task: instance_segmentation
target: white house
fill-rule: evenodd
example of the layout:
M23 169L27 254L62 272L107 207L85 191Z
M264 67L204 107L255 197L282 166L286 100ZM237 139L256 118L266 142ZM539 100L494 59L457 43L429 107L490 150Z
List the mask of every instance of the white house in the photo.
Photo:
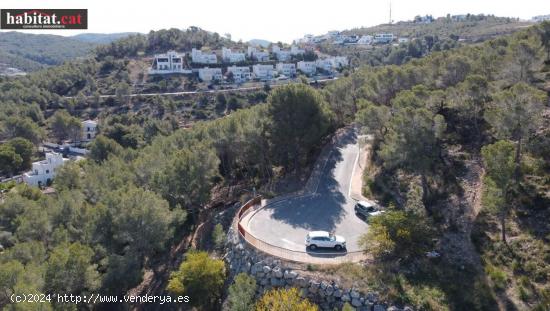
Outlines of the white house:
M357 42L357 44L362 45L371 45L373 42L373 36L369 35L363 35Z
M374 43L381 44L385 43L389 43L393 41L394 39L394 35L391 33L382 33L380 34L375 34L374 37Z
M241 52L234 52L230 49L224 47L223 49L222 47L222 59L224 62L235 63L240 62L244 62L245 60L245 54Z
M276 55L277 60L281 61L282 62L288 61L290 60L292 55L290 51L286 50L281 50L279 46L275 45L272 48L272 53Z
M271 80L273 77L274 73L274 69L273 65L269 65L257 64L253 66L253 71L255 78L262 80Z
M285 63L279 62L281 63L277 63L276 68L277 72L288 77L294 77L296 74L296 68L295 64L291 63Z
M326 59L331 63L332 68L336 68L347 67L349 64L347 57L343 56L333 56L335 57L330 57Z
M264 62L269 61L269 52L261 51L258 50L254 47L248 47L247 52L248 57L251 59L253 59L260 62Z
M70 159L63 158L62 154L53 152L47 152L45 160L34 162L32 164L32 171L27 172L23 174L23 181L29 185L34 186L45 186L50 183L51 183L56 174L57 169Z
M152 65L149 71L149 74L158 74L181 73L191 73L191 70L185 69L183 63L184 58L186 54L180 54L174 51L169 51L164 54L159 54L155 55Z
M307 75L314 75L316 72L316 62L312 61L299 61L297 64L297 69L301 71L303 73Z
M98 124L97 121L91 120L86 120L82 122L82 131L81 140L84 141L89 141L93 139L94 139L97 134L97 128Z
M192 62L194 63L209 64L216 64L217 62L217 57L215 53L204 53L200 50L194 49L193 47L191 57L192 55Z
M532 19L532 21L537 22L542 22L548 20L550 20L550 15L540 15L538 16L534 16Z
M398 42L399 44L403 43L407 43L409 42L409 38L401 37L399 39L398 37Z
M233 76L233 80L237 83L241 83L247 81L251 79L251 75L250 68L244 66L240 67L234 66L232 66L227 68L227 72L232 74Z
M305 54L305 50L303 49L301 49L295 46L291 46L290 50L290 54L293 56Z
M200 68L198 72L198 75L201 80L205 82L216 81L220 81L223 79L222 72L221 68L215 68L203 67L205 68Z
M329 73L332 72L333 66L332 67L332 62L328 59L319 59L315 61L315 64L316 68L320 68L319 69Z

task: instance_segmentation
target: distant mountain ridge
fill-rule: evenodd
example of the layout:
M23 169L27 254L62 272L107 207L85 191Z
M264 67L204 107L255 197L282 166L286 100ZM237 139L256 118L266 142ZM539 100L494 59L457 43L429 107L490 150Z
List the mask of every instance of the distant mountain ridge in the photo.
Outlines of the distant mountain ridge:
M127 37L131 35L138 34L138 32L125 32L121 33L81 33L70 37L80 41L93 43L100 44L105 44L110 43L119 39Z
M249 44L255 46L260 46L265 48L269 46L271 43L270 41L261 39L252 39L248 41Z
M58 65L67 60L88 56L98 44L80 41L69 37L45 34L33 34L18 32L0 32L0 62L7 67L12 67L27 72L38 70L49 66Z

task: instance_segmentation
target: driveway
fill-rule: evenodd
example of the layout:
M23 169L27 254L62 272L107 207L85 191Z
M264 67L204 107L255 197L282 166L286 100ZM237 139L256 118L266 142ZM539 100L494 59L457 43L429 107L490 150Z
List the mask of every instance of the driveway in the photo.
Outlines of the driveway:
M296 251L305 251L304 239L308 232L318 230L330 231L342 236L347 240L347 250L351 252L360 250L358 243L360 236L365 233L368 227L364 220L357 217L354 212L354 205L356 201L350 197L350 184L353 170L357 163L359 148L355 131L350 131L341 138L337 144L333 146L316 192L312 195L280 201L261 209L251 217L248 224L249 232L257 238L273 245Z

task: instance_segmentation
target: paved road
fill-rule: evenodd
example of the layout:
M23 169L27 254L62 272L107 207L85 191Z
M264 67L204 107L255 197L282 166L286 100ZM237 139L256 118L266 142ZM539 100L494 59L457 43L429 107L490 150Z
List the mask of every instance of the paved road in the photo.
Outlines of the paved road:
M222 93L226 93L238 91L242 91L259 90L264 88L263 84L262 86L239 87L235 88L225 89L203 90L193 91L163 92L147 93L139 93L122 95L122 97L137 97L166 96L188 95L195 94ZM309 81L310 84L317 83L322 83L337 80L338 76L334 78L326 79L322 79ZM295 81L292 81L288 83L278 84L269 84L272 88L294 83L300 83ZM114 98L118 96L115 94L106 94L102 95L99 95L99 98ZM77 96L65 96L63 97L68 99L72 98L77 98ZM83 96L86 98L93 98L95 95Z
M355 202L350 196L350 183L359 150L356 133L351 132L342 138L338 145L334 146L322 176L317 192L313 195L280 202L265 207L252 216L249 222L249 232L259 239L274 245L297 251L305 251L304 240L307 232L317 230L332 231L346 238L348 251L359 251L358 238L366 232L368 226L364 221L356 216L353 209Z

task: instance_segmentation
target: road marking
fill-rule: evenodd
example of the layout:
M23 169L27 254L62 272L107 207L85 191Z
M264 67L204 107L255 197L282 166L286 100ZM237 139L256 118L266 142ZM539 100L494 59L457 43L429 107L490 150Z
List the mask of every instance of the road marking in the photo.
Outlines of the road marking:
M357 154L352 171L351 178L350 176L350 181L348 193L348 197L352 199L351 194L352 187L354 174L355 174L355 170L358 162L360 153L360 149L358 145L358 150Z
M289 244L297 246L304 246L301 244L299 244L292 241L288 240L284 238L281 239L281 240L286 243Z

